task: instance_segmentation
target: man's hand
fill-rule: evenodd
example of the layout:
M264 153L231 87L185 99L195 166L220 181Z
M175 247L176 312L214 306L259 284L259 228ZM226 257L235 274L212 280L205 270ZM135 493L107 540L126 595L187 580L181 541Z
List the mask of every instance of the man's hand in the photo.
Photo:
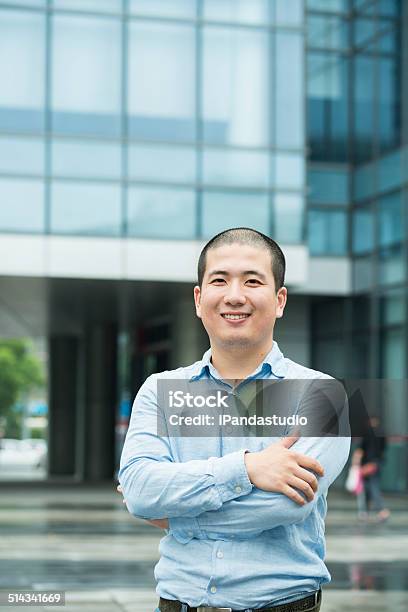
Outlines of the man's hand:
M163 529L168 529L169 527L167 518L163 518L165 519L158 519L150 520L146 519L148 523L149 523L158 528ZM120 484L119 484L116 489L118 493L122 495L123 497L123 490ZM126 503L126 499L125 501L124 496L122 500L125 505Z
M255 486L266 491L282 493L300 505L304 505L308 501L313 500L315 491L317 491L318 483L316 476L310 470L314 472L319 476L323 476L324 472L323 468L318 461L300 453L290 450L290 447L300 438L297 436L284 438L277 443L271 445L259 452L246 452L244 458L249 479ZM305 494L306 500L295 490L297 489Z

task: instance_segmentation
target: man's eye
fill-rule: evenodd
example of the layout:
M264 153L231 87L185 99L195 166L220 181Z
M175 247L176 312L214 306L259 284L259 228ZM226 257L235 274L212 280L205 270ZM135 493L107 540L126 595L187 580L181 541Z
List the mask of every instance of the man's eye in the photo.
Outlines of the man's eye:
M248 279L247 282L252 284L257 283L255 284L260 284L260 281L257 279Z
M211 281L212 283L221 282L225 282L225 279L221 278L218 278L214 279Z

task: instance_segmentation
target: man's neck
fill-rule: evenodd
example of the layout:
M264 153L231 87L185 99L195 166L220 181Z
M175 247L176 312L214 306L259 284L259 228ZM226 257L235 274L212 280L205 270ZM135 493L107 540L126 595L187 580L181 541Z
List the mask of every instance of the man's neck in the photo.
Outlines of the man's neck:
M235 384L249 376L262 362L266 356L271 351L273 344L273 339L267 347L262 347L249 351L238 346L234 351L230 349L226 350L222 348L213 346L211 348L211 360L214 367L220 375L222 379L234 381Z

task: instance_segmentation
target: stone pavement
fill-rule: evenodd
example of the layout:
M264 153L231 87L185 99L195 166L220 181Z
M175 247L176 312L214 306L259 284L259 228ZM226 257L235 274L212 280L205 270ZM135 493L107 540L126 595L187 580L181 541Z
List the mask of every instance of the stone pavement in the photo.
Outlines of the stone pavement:
M33 610L62 610L68 612L153 612L157 604L153 569L158 557L158 545L162 532L129 515L112 485L103 487L11 486L4 483L0 485L0 590L14 589L65 590L67 603L65 607L34 607ZM388 497L393 513L388 523L381 525L359 524L356 520L354 499L334 491L329 498L329 511L326 525L327 547L327 564L332 576L332 583L325 588L321 612L356 612L362 610L369 612L406 612L408 608L408 497ZM26 612L27 606L7 607L0 605L0 610Z

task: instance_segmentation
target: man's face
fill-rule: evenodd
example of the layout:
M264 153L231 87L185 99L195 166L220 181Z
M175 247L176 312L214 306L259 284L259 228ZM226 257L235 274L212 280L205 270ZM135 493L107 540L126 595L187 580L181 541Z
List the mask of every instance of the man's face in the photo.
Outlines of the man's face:
M258 347L266 350L271 343L273 330L276 319L282 316L286 302L287 290L283 286L276 294L274 278L271 267L271 257L267 249L239 244L233 244L211 249L207 252L206 268L201 289L197 286L193 289L197 316L201 318L212 345L228 348L243 347Z

